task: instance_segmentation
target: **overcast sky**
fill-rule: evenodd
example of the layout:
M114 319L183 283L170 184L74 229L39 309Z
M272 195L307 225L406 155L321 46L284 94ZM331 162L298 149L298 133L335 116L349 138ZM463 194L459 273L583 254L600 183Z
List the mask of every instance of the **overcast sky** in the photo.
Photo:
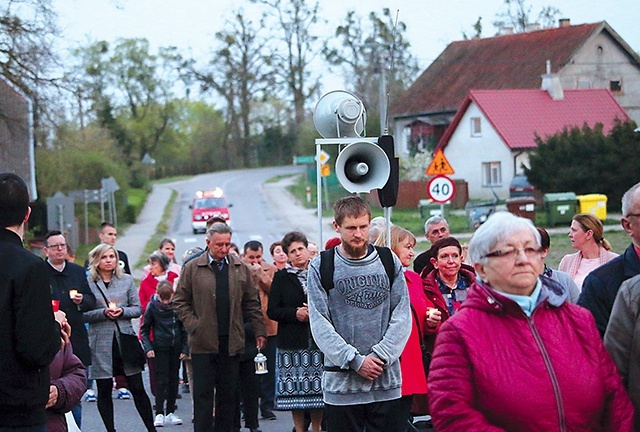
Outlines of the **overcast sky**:
M64 41L70 45L85 45L88 41L103 40L111 41L123 37L146 37L154 47L174 45L182 49L184 55L207 58L213 44L213 34L223 28L225 19L231 17L234 10L243 6L249 11L257 9L246 0L224 1L216 0L53 0L64 35ZM480 15L483 19L483 37L495 35L495 30L491 24L497 12L504 10L504 0L389 0L320 0L321 16L329 22L324 30L326 36L331 35L348 10L355 10L358 15L365 17L371 10L380 14L383 7L389 7L393 11L399 10L399 19L407 24L407 36L421 68L425 68L441 53L448 43L462 39L462 32L472 33L472 26ZM528 0L536 16L543 5L552 5L561 10L561 17L571 19L572 24L590 23L606 20L635 51L640 51L640 32L638 22L640 7L637 0L558 0L551 2L540 0ZM326 87L335 87L336 83L329 83Z

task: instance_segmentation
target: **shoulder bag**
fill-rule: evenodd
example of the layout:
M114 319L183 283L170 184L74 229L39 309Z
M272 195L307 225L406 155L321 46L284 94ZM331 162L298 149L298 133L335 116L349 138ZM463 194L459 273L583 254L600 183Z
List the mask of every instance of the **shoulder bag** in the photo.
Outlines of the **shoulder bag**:
M144 369L146 362L146 358L145 353L137 336L135 335L125 334L121 332L117 319L115 319L114 322L119 334L119 349L124 363L134 367L140 367ZM109 304L107 297L100 287L96 284L105 301L105 304Z

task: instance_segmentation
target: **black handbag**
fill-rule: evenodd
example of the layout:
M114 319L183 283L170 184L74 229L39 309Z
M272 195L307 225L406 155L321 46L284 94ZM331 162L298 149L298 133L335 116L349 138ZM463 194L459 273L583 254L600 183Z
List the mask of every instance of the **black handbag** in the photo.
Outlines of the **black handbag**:
M119 350L124 363L130 366L144 368L146 361L146 356L143 348L137 336L129 334L122 333L116 318L114 322L119 335ZM100 287L96 284L104 299L106 305L109 304L108 299Z
M425 376L429 376L428 375L432 354L428 350L423 337L420 327L418 319L417 314L413 306L414 305L410 305L411 311L417 327L422 355L422 359L423 367L425 372Z

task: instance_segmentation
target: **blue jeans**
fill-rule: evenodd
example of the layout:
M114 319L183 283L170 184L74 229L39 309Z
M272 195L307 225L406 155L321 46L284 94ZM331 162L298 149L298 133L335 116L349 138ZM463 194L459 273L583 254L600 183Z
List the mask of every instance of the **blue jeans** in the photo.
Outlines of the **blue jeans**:
M78 427L79 428L81 428L82 411L82 407L81 403L79 403L71 409L71 412Z

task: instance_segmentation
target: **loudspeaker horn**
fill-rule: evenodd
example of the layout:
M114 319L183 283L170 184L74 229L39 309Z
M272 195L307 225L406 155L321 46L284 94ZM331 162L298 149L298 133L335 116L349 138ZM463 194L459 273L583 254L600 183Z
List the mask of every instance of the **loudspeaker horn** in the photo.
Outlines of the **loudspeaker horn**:
M374 189L382 188L387 183L390 173L390 163L384 150L374 143L363 141L349 144L340 152L336 160L335 168L337 178L342 186L348 191L354 193L368 192Z
M336 90L324 94L317 103L314 110L314 124L317 130L323 138L354 138L361 137L364 131L366 123L366 111L364 105L360 99L352 93L341 90Z

